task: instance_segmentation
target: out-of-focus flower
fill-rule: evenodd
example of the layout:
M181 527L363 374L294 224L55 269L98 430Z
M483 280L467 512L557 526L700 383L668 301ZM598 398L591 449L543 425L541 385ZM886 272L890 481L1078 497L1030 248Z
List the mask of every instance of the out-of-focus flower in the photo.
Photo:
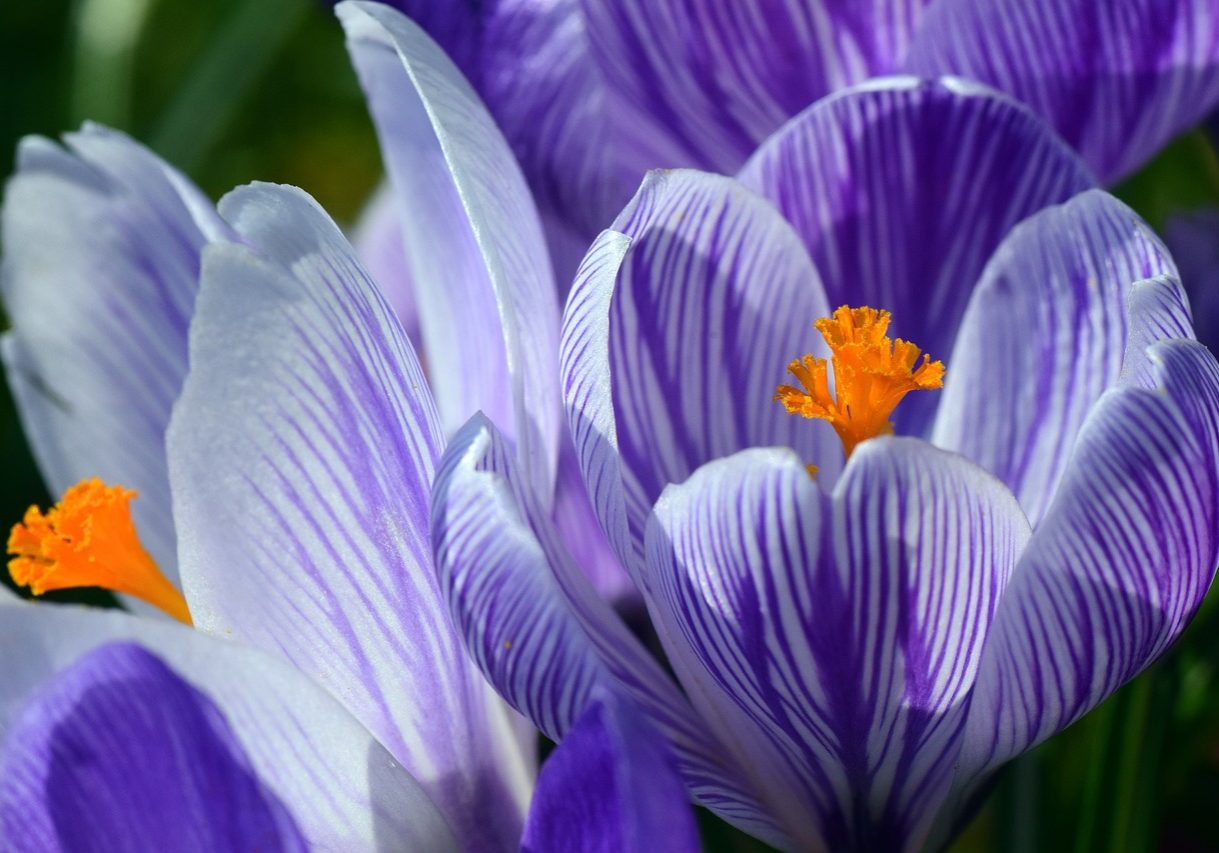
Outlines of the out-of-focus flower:
M13 325L3 348L24 424L49 483L65 496L51 511L31 511L10 537L14 573L40 589L91 583L135 595L210 633L287 662L305 691L325 689L345 707L357 752L335 757L348 779L373 756L388 756L435 806L463 849L511 848L519 841L534 774L534 729L506 708L468 658L437 584L428 534L428 505L434 471L447 432L477 411L488 412L509 435L530 488L549 509L559 474L558 308L540 223L519 169L490 118L455 68L416 27L380 3L341 7L359 69L397 121L399 162L427 186L429 242L412 252L431 374L426 380L404 329L333 223L307 195L291 188L255 185L235 190L214 209L183 177L122 135L93 126L67 138L69 151L43 139L25 140L3 206L3 293ZM152 619L127 619L102 632L84 622L58 625L52 608L20 607L2 621L16 631L3 669L5 724L30 691L104 638L140 641L219 704L238 730L244 712L222 702L207 674L178 656ZM375 811L355 805L341 814L319 809L304 837L364 843L378 831ZM311 722L307 700L291 723L291 750L325 751L329 724ZM264 781L297 820L304 801L281 792L284 782ZM252 740L238 738L256 764Z
M1219 211L1211 207L1177 214L1169 218L1164 227L1165 240L1180 270L1182 282L1188 294L1193 312L1194 326L1199 340L1215 351L1219 346Z
M488 105L517 154L541 207L564 288L585 246L625 203L648 168L685 166L733 174L758 145L790 118L828 94L875 76L903 72L924 76L957 75L988 84L1026 103L1054 127L1104 183L1112 183L1135 169L1175 135L1205 117L1219 101L1219 11L1210 0L1133 0L1118 7L1089 0L758 0L744 5L738 0L503 0L491 4L450 0L387 0L420 22L452 55Z
M963 802L996 767L1079 718L1163 652L1195 613L1219 562L1219 365L1194 338L1186 300L1168 251L1134 212L1098 189L1077 154L1023 106L971 82L896 78L875 81L818 102L765 142L735 179L691 171L656 172L588 252L567 303L562 334L564 398L584 477L607 537L642 591L681 692L596 600L530 495L507 444L484 418L471 421L446 451L432 500L437 567L472 654L503 696L551 736L561 736L592 684L624 686L668 735L696 799L773 844L804 849L916 849L943 838ZM694 737L711 738L733 769L715 778L705 774ZM799 388L776 390L792 360ZM817 319L829 349L817 350Z

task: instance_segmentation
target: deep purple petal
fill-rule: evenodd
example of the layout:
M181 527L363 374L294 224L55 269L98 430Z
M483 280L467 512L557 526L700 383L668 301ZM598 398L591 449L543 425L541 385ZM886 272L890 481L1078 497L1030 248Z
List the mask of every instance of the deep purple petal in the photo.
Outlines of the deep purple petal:
M1211 0L1125 0L1119 4L1085 0L941 0L930 9L912 45L906 69L920 75L956 74L989 84L1029 105L1049 122L1079 153L1101 180L1111 184L1136 169L1168 141L1206 116L1219 102L1219 10Z
M0 828L11 850L33 851L110 849L198 851L231 850L304 851L307 843L283 804L261 784L222 712L214 704L139 645L113 643L88 654L58 676L24 708L11 732L0 764Z
M1164 227L1165 240L1180 270L1181 278L1193 309L1194 326L1199 340L1214 351L1219 348L1219 209L1206 209L1177 215L1168 220Z
M422 789L362 725L317 683L268 655L173 624L139 618L116 611L11 602L0 603L0 643L11 652L0 659L0 740L8 739L14 762L20 750L27 771L0 775L11 787L0 798L33 797L29 818L36 818L43 828L32 835L41 838L54 814L36 811L45 779L34 772L42 757L69 742L43 730L57 722L50 713L70 723L63 733L75 738L85 717L69 718L72 707L62 707L63 683L51 687L53 701L34 699L53 678L98 647L110 643L136 643L154 653L191 685L171 687L187 707L168 710L156 703L172 698L159 688L145 696L146 683L133 683L131 696L108 694L107 716L116 718L85 733L86 747L122 768L133 750L147 769L163 769L165 739L189 714L200 715L199 703L185 702L195 690L207 695L207 703L228 722L212 732L235 750L270 802L283 804L310 849L360 850L382 845L392 849L454 849L451 833ZM57 778L63 784L81 783L115 768L82 765L76 779ZM82 675L113 675L90 665L68 678L67 684L83 685ZM125 793L90 788L103 808L107 797ZM36 708L22 723L18 712L32 700ZM122 849L178 849L174 846L128 845ZM115 746L116 731L137 741ZM145 739L154 747L152 756L141 753ZM218 845L211 849L244 849L249 846ZM225 788L219 788L211 799L224 798ZM204 723L216 721L210 711Z
M896 70L927 0L826 2L764 0L583 0L592 50L604 74L616 120L635 159L645 168L687 166L733 173L757 145L794 114L835 89Z
M703 467L686 483L666 489L647 532L655 616L671 662L692 698L751 773L776 819L803 846L831 849L918 849L952 778L969 696L993 612L1030 530L1015 500L1002 484L962 458L909 438L881 438L858 447L832 495L821 490L791 451L753 449Z
M701 849L692 811L664 739L631 702L608 691L600 691L543 766L531 806L521 847L531 853L560 850L611 853L696 852Z
M1081 162L1051 131L1024 108L981 87L955 80L923 81L903 78L876 81L816 104L771 138L743 169L740 179L773 201L801 235L822 278L830 305L867 305L893 312L892 334L910 340L937 359L949 356L963 312L985 263L1013 225L1046 205L1060 202L1093 185ZM920 394L910 396L895 413L898 433L921 435L929 428L940 395Z
M565 550L554 529L515 470L508 446L492 425L482 416L474 418L451 442L438 472L433 500L433 538L440 581L469 650L484 673L507 700L556 741L566 734L599 687L625 690L670 742L692 796L729 820L764 838L783 839L741 782L740 775L708 733L676 685L589 584Z
M1121 388L1104 396L1082 430L1055 499L1021 559L1000 606L979 673L962 754L962 784L1066 727L1157 658L1188 623L1212 580L1219 557L1219 366L1200 343L1176 340L1152 347L1161 382L1159 389Z
M516 160L480 100L450 61L418 27L386 5L351 1L340 4L337 10L347 32L348 48L367 94L402 220L406 257L414 286L433 388L446 432L452 433L476 411L483 411L512 438L538 493L549 502L555 474L561 413L557 379L558 306L551 267L538 215Z
M1176 270L1163 244L1132 210L1104 192L1092 191L1034 215L1014 229L992 257L967 308L948 366L946 386L931 440L939 446L962 453L999 477L1015 492L1031 521L1036 525L1050 503L1082 423L1101 394L1119 380L1130 331L1130 302L1134 283Z
M642 566L642 534L652 504L667 484L684 481L700 464L750 446L790 446L834 476L842 460L841 448L827 424L788 417L772 397L790 361L815 348L814 320L829 313L818 277L796 235L767 203L731 179L692 171L653 172L615 224L616 237L604 235L590 252L570 296L564 319L562 368L568 417L583 472L602 526L627 569L637 575Z
M67 137L68 151L43 138L26 138L19 148L16 174L7 183L2 216L3 266L0 283L11 328L3 355L25 430L50 489L57 494L84 478L98 476L140 492L132 509L144 543L170 579L176 579L176 545L165 459L164 432L187 370L187 330L195 298L202 247L223 229L214 210L182 176L127 136L91 124Z
M428 499L442 440L436 412L412 349L391 311L332 222L303 191L259 184L229 193L220 210L248 245L213 245L205 255L203 279L191 340L191 372L170 429L169 447L185 589L197 626L282 655L332 690L423 784L460 832L486 833L479 842L500 846L517 833L529 784L529 758L509 734L506 710L464 653L436 584L428 535Z

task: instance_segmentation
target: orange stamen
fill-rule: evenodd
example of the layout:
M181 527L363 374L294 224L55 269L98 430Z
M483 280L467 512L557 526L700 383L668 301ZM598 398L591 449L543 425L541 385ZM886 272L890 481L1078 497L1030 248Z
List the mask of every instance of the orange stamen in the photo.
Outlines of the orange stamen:
M920 349L903 339L892 340L886 335L891 317L889 312L866 307L854 308L842 306L829 318L821 318L814 323L832 352L829 360L807 355L790 363L788 369L799 381L803 389L781 384L772 399L782 403L788 413L825 420L831 424L842 442L847 458L863 440L893 432L889 416L909 391L943 388L944 364L924 354L919 364ZM833 365L834 394L829 389L829 367Z
M22 522L13 526L7 545L10 575L18 585L29 586L35 597L51 590L92 586L132 595L155 606L188 625L193 623L183 595L162 573L140 542L128 506L137 493L118 486L107 486L98 478L82 481L68 490L59 503L45 514L35 505L28 509Z

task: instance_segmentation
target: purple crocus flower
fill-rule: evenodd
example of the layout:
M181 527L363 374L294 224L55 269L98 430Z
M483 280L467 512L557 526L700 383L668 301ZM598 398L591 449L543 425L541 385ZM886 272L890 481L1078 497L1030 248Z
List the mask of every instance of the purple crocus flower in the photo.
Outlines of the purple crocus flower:
M343 849L374 846L384 813L406 792L436 810L462 849L505 849L548 830L526 826L526 807L533 787L535 730L506 707L469 659L438 586L429 538L429 496L445 436L477 411L487 412L513 441L513 456L550 516L559 473L558 305L537 213L510 150L468 85L430 39L382 4L350 3L340 9L356 63L381 106L395 110L397 162L414 177L429 208L418 224L430 240L413 250L429 373L426 378L402 325L335 225L307 195L292 188L256 184L233 191L214 209L182 176L124 136L92 125L67 138L68 150L41 138L23 142L3 210L3 292L14 328L4 340L5 363L31 443L53 489L66 491L60 507L45 514L32 510L9 543L34 590L99 583L148 600L194 624L199 633L172 630L149 619L6 604L0 630L12 632L0 680L6 729L31 691L103 641L132 639L153 652L183 680L228 718L204 737L208 744L239 742L233 753L271 793L257 825L279 827L284 808L306 840ZM280 700L257 693L266 656L270 683L294 682L293 714L279 714ZM622 741L635 726L614 709L598 725ZM395 813L390 842L432 823ZM338 811L317 805L335 797L327 777L352 791ZM347 727L341 753L322 761L335 727ZM155 664L135 660L133 677L166 680ZM380 768L392 768L397 790L370 789ZM570 765L634 758L601 750ZM249 688L230 702L223 679L232 676ZM54 718L53 708L31 711L33 724ZM239 651L216 651L216 637L237 642ZM27 761L58 760L44 749ZM205 702L193 718L214 718ZM297 762L276 765L277 749Z
M561 284L566 286L587 244L627 201L646 170L658 167L690 167L732 174L783 123L822 97L875 76L903 72L929 77L950 74L981 81L1025 103L1052 125L1105 184L1113 183L1133 171L1172 137L1202 119L1219 101L1219 14L1211 0L1138 0L1116 7L1087 0L757 0L748 4L724 0L389 0L437 38L482 95L520 160L543 214Z
M735 179L694 171L655 172L587 253L568 300L562 330L563 397L584 479L607 537L641 590L676 681L658 667L588 589L492 423L476 418L449 444L432 499L433 541L444 587L473 656L505 698L551 736L562 736L587 690L606 682L626 689L669 737L694 799L774 845L803 849L916 849L943 841L963 803L999 765L1075 721L1158 656L1187 624L1211 582L1219 556L1219 364L1194 338L1187 303L1169 252L1135 213L1095 186L1085 162L1029 110L992 90L956 79L871 81L816 103L764 142ZM944 390L915 393L848 458L831 423L791 417L772 399L786 366L814 347L812 323L843 303L890 310L894 330L947 365ZM847 346L827 327L838 394L880 385L892 360L916 367L909 345L874 338ZM809 372L809 410L834 398Z

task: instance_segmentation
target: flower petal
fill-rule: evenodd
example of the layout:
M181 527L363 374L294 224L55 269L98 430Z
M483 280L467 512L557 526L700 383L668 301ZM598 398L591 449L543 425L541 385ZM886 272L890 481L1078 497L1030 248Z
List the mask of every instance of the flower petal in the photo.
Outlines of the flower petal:
M390 185L382 183L367 203L351 233L351 241L365 267L384 295L417 351L421 345L418 311L402 238L400 218L397 212L397 200Z
M201 249L224 229L210 204L180 175L146 149L118 132L88 124L80 133L67 135L68 151L42 138L26 138L19 147L17 169L7 186L2 217L4 257L0 283L12 330L4 343L4 357L25 430L48 485L57 494L86 477L98 476L140 492L132 510L146 547L171 579L176 577L176 545L165 463L164 432L187 370L187 329L196 293Z
M927 0L896 3L873 0L838 3L780 0L757 0L749 5L729 0L583 0L592 48L607 81L617 124L629 135L627 142L646 166L691 166L733 173L763 139L804 107L840 87L896 69Z
M563 738L600 687L624 690L669 740L693 797L734 823L770 840L782 839L714 741L669 676L596 593L565 550L554 529L515 470L507 443L484 416L476 416L450 443L437 475L433 501L432 533L439 576L461 634L479 667L505 698L554 740Z
M1091 191L1035 214L1012 231L990 261L967 308L949 365L946 387L933 432L934 444L962 453L999 477L1014 491L1034 525L1050 503L1082 423L1101 394L1119 380L1130 329L1129 302L1133 283L1159 274L1175 274L1173 263L1162 243L1131 209L1103 191Z
M447 432L453 432L474 412L482 410L512 437L535 486L548 501L553 488L561 413L557 380L558 309L550 264L537 212L515 159L485 108L454 66L422 31L399 13L381 4L351 0L337 7L379 133L390 179L397 191L407 260L415 291L437 404Z
M261 784L223 716L210 701L140 646L118 643L94 650L58 676L27 706L11 734L0 768L0 829L17 850L86 849L99 838L113 849L170 849L188 851L239 849L304 850L305 841L285 806Z
M665 742L631 702L609 691L600 691L543 766L530 810L522 843L522 851L576 850L633 853L661 850L676 853L701 850L691 808Z
M1013 225L1045 206L1062 201L1093 185L1081 162L1050 130L1022 107L986 89L956 80L922 81L902 78L874 81L812 106L764 144L741 172L741 180L773 201L801 235L821 276L831 305L867 305L892 311L894 333L915 343L935 358L947 357L971 292L989 257ZM920 435L928 431L940 395L912 395L895 413L898 433Z
M909 438L881 438L859 446L831 495L821 490L790 451L752 450L706 465L684 484L666 489L647 532L654 597L651 601L670 660L699 709L722 727L723 741L751 771L766 804L802 846L832 849L918 849L951 779L968 701L986 633L1005 583L1030 530L1012 495L999 482L962 458Z
M89 752L75 755L84 762L90 753L104 755L106 764L92 767L99 775L114 771L145 742L164 745L167 725L188 736L181 705L195 704L197 713L207 706L223 715L225 739L269 797L283 805L311 849L453 849L452 835L422 789L363 727L317 684L270 656L187 629L118 612L0 601L0 641L10 652L0 665L0 732L9 744L8 762L25 761L26 774L3 773L6 789L0 798L3 821L13 820L12 797L45 800L47 781L58 784L60 792L83 778L84 769L78 764L72 780L31 776L49 746L62 762L68 737L93 714L104 713L109 722L87 731ZM97 647L116 642L135 643L157 655L191 686L165 684L164 677L154 676L159 689L149 691L149 679L126 680L125 688L139 688L136 694L112 683L122 668L102 666L106 658L82 664L77 662ZM89 712L84 700L74 709L67 704L74 687L86 687L90 678L113 679L110 686L96 685L87 693L103 692L105 703ZM21 718L21 708L47 686L48 679L74 665L85 667L49 689ZM145 772L166 756L162 750L138 760ZM177 710L158 716L157 701L179 700ZM134 727L144 728L152 720L160 720L136 740ZM70 813L61 819L97 827ZM38 730L53 724L48 713L61 719L51 732ZM56 814L25 814L45 822ZM21 783L44 789L21 791ZM222 722L207 711L213 725ZM131 727L121 728L126 715ZM242 845L218 845L225 850Z
M981 665L961 758L963 784L1057 732L1095 706L1162 653L1188 623L1211 582L1219 556L1219 366L1200 343L1180 341L1155 345L1161 385L1156 391L1124 387L1107 393L1084 426L1054 501L1022 557L1005 594Z
M1210 0L1129 0L1118 5L1080 0L941 0L930 9L911 47L906 69L921 75L957 74L989 84L1031 106L1072 145L1104 183L1113 183L1133 171L1173 137L1201 120L1219 103L1219 11Z
M529 763L511 734L506 711L468 659L447 615L433 572L428 534L428 497L441 438L436 412L412 349L396 319L334 225L307 195L292 188L258 185L230 192L219 208L247 245L215 245L205 253L203 281L191 337L191 371L170 429L169 448L185 590L197 626L280 654L332 690L422 784L460 832L486 833L481 841L495 846L517 836L529 785Z
M789 445L834 476L843 454L829 425L790 417L771 399L788 363L814 347L813 320L829 314L818 277L797 237L768 204L730 179L692 171L652 172L614 226L627 242L605 235L590 253L573 289L564 319L562 368L569 421L595 508L612 545L638 582L642 563L642 534L652 504L667 484L685 480L700 464L750 446Z

